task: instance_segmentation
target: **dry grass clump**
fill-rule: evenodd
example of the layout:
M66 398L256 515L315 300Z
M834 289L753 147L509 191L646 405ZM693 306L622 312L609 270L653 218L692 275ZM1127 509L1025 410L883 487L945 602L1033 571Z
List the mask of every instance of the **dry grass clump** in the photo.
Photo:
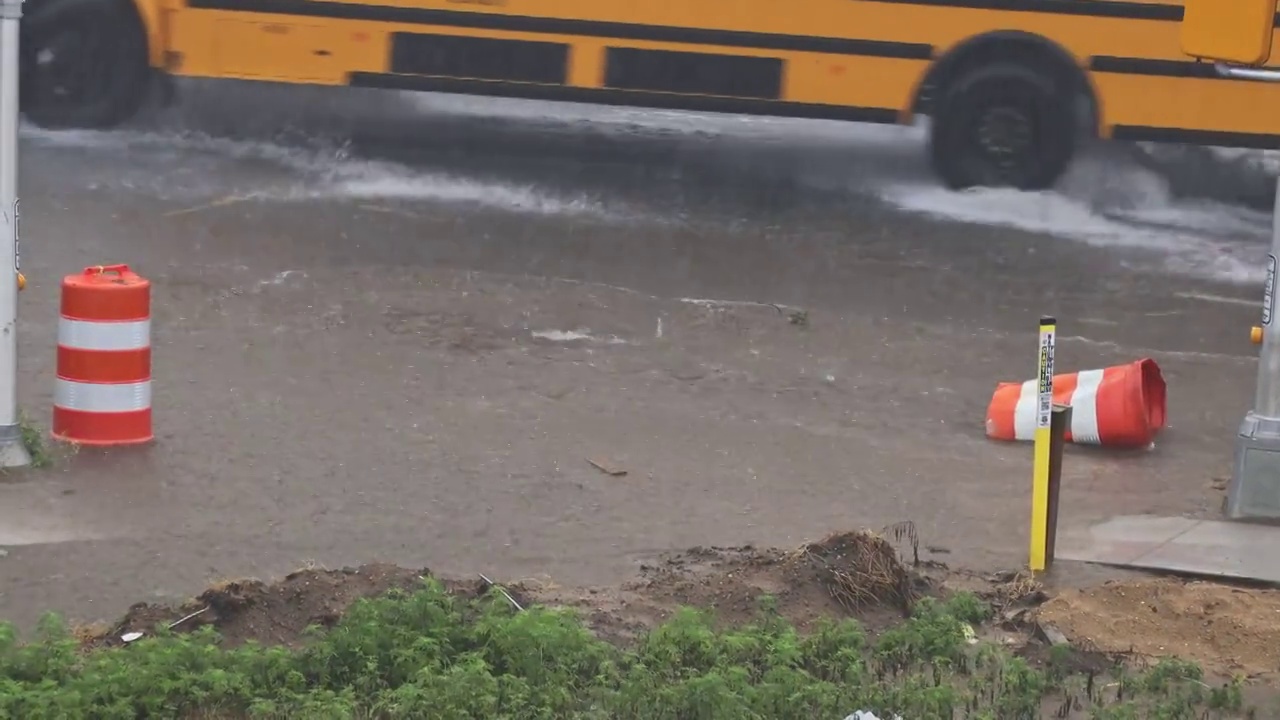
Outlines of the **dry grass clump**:
M897 551L885 536L868 530L834 533L816 542L806 544L792 554L791 561L806 564L813 570L836 602L851 613L875 606L895 606L908 613L916 597L911 573L899 558Z
M998 578L989 595L988 599L996 611L1003 611L1014 606L1032 604L1037 604L1045 598L1042 584L1035 578L1034 574L1024 570L1006 574Z

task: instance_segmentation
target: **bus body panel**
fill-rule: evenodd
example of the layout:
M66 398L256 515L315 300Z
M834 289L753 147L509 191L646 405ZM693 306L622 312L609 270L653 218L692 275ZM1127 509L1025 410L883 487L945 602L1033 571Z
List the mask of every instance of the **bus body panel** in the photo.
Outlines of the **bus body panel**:
M164 69L166 55L170 42L167 26L175 6L182 0L135 0L134 4L142 23L144 31L148 39L148 60L151 67L158 69Z
M1030 33L1060 47L1082 70L1095 92L1100 136L1210 142L1280 145L1280 86L1214 77L1209 66L1191 61L1180 52L1180 5L1140 0L705 0L696 3L623 0L538 0L333 2L329 0L137 0L154 43L151 53L176 74L330 85L350 84L622 104L899 122L909 120L916 95L932 63L976 36L1010 29Z

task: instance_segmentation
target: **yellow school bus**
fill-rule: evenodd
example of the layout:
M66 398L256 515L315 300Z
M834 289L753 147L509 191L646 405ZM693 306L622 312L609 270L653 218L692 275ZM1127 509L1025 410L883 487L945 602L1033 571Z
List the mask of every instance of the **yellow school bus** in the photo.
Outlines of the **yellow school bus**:
M1280 86L1219 77L1210 66L1182 55L1179 39L1181 3L1124 0L26 0L23 22L22 106L28 121L47 127L113 127L139 112L157 79L185 76L439 92L878 123L909 123L918 113L931 116L929 154L936 173L950 187L1001 186L1034 189L1052 186L1066 168L1083 137L1250 147L1280 148Z

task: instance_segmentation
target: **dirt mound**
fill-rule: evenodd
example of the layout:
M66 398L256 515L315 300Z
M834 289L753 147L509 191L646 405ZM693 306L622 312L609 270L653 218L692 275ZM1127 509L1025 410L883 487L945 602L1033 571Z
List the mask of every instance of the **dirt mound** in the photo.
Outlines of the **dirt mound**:
M935 581L903 563L887 536L868 531L837 533L794 550L760 549L752 546L698 548L663 556L658 564L641 566L640 578L616 588L566 589L548 583L538 587L524 584L541 603L573 607L583 612L589 624L604 637L625 640L661 622L683 605L711 610L720 624L734 625L752 621L760 611L760 596L772 597L777 611L802 630L819 618L855 615L873 630L900 620L919 596L933 592Z
M576 608L595 631L608 639L626 640L659 623L682 605L710 609L723 625L750 622L760 613L760 596L772 596L777 611L803 629L819 617L855 615L873 630L900 620L919 596L936 591L937 583L901 560L893 542L909 539L914 557L914 534L895 525L883 535L868 531L838 533L793 550L739 548L699 548L664 556L659 563L642 567L640 578L621 587L574 589L527 581L504 586L522 607L532 603ZM300 646L308 626L332 627L356 599L417 587L428 572L370 563L355 569L296 571L275 584L249 579L220 582L178 608L142 603L132 606L122 620L112 626L84 632L86 643L94 646L122 644L127 633L152 633L160 624L184 633L212 624L231 647L249 640L275 645ZM451 592L471 598L487 589L487 581L444 581Z
M1018 573L982 576L919 562L913 529L909 525L889 527L883 534L867 531L837 533L794 549L698 548L662 556L657 563L642 566L638 579L618 587L577 589L530 581L503 585L520 607L536 604L574 608L602 638L624 643L665 620L681 606L709 609L720 626L739 625L757 619L763 595L772 597L771 608L803 631L820 618L856 616L871 634L898 623L921 597L969 589L990 601L997 620L986 632L1034 662L1048 651L1030 637L1034 627L1047 638L1051 627L1066 636L1081 659L1080 672L1097 672L1111 666L1113 656L1182 658L1200 663L1210 673L1272 674L1280 670L1280 590L1260 590L1170 579L1114 582L1091 588L1066 590L1050 600L1040 586ZM273 645L300 646L310 625L334 626L356 599L377 596L393 589L414 590L429 573L380 563L339 570L299 570L270 585L253 579L220 582L179 608L138 603L114 626L83 633L88 646L120 645L129 633L151 633L162 624L182 633L213 625L231 647L250 640ZM446 588L461 597L475 597L490 587L485 579L467 582L444 580ZM902 560L897 547L908 544L907 561Z
M123 635L135 632L150 633L159 625L172 625L176 631L189 631L212 624L230 646L252 639L267 644L297 646L309 625L332 626L357 599L380 595L392 589L411 589L419 585L428 570L411 570L385 564L367 564L359 567L332 571L310 569L295 571L276 584L268 584L256 579L231 580L218 583L178 608L142 603L133 605L121 620L110 628L89 633L88 642L97 645L121 644Z
M1197 662L1210 671L1255 675L1280 671L1280 591L1252 589L1173 579L1153 579L1140 581L1112 582L1094 588L1066 590L1043 605L1037 613L1038 620L1062 631L1074 644L1100 652L1157 657L1176 657Z

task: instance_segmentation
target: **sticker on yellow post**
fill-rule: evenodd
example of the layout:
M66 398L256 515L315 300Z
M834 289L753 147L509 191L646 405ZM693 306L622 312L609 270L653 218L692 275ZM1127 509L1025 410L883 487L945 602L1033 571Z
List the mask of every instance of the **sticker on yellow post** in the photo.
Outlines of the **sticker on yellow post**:
M1243 65L1263 65L1270 59L1274 21L1278 0L1185 0L1183 19L1181 23L1181 43L1183 52L1189 56L1206 60L1227 62Z

